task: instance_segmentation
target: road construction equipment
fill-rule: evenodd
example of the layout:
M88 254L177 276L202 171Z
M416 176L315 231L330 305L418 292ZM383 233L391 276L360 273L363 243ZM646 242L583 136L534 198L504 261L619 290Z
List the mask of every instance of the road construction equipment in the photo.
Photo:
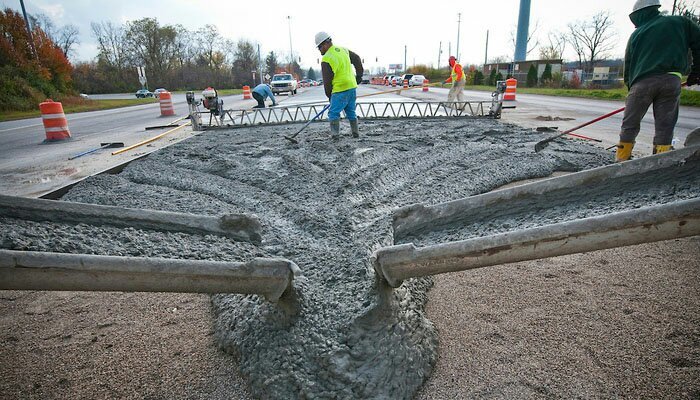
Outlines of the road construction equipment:
M198 215L184 213L130 208L83 203L24 198L20 197L0 195L0 216L4 217L24 219L42 222L47 221L62 223L90 223L117 227L159 231L182 232L196 234L224 236L232 239L260 244L262 239L262 227L256 215L252 214L227 214L219 216Z
M290 136L284 136L284 138L295 144L298 144L298 142L295 138L296 136L309 126L312 122L320 117L324 112L330 108L330 104L328 104L318 113L310 120L303 125L297 132Z
M72 160L79 157L89 154L90 154L99 150L107 148L117 148L124 147L124 143L120 142L112 142L110 143L101 143L100 147L85 151L76 155L69 157L68 160Z
M302 275L299 267L291 261L284 259L256 258L246 263L197 260L111 256L23 251L0 250L0 290L100 291L210 293L259 294L276 303L285 292L291 289L294 276Z
M426 235L449 231L448 237L466 237L462 240L419 247L411 242L379 249L371 256L376 273L393 287L398 287L402 281L409 278L562 255L691 236L700 234L700 196L697 192L700 166L700 147L691 147L615 164L431 206L419 204L404 207L396 211L393 218L394 238L397 242L411 238L415 241ZM667 187L668 193L666 202L658 201L663 197L660 191L654 194L654 205L641 208L636 205L617 202L619 212L610 212L608 207L593 210L583 214L593 216L561 222L555 216L549 219L555 223L537 223L548 208L554 207L565 208L595 207L596 199L606 198L615 203L621 195L610 191L626 192L638 189L646 183L677 182ZM479 237L471 237L473 230L486 224L502 227L485 230L498 233ZM512 228L518 220L527 225L525 229Z
M565 131L561 133L547 139L541 141L535 144L535 152L538 152L544 149L548 144L550 142L560 137L568 134L579 129L592 124L606 118L619 113L625 110L625 106L621 108L587 122Z

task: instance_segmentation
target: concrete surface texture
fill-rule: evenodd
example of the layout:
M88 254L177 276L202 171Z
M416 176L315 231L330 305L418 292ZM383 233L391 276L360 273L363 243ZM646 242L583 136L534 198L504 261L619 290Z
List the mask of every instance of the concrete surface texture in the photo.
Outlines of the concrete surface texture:
M519 380L532 364L552 360L536 358L549 347L558 348L576 342L578 314L563 314L583 301L589 311L602 304L589 297L596 280L583 278L606 268L577 264L572 273L548 272L553 278L548 307L535 308L512 294L543 291L539 279L525 279L521 286L506 265L489 276L490 268L479 271L489 283L483 288L477 283L452 288L454 300L471 291L476 297L465 303L444 301L438 314L453 311L462 318L472 318L467 310L480 310L474 324L522 324L533 321L544 331L566 319L569 331L557 331L550 336L526 327L504 333L494 329L492 340L516 341L517 349L495 360L490 353L481 355L489 375L465 388L459 380L447 385L440 378L461 376L458 363L439 370L429 379L436 361L439 368L450 351L438 352L438 332L425 311L432 278L411 280L392 291L377 281L368 259L373 250L393 243L390 212L399 207L419 202L438 203L489 191L511 182L548 176L557 171L575 171L612 162L612 154L579 141L561 140L550 144L545 152L534 153L534 144L545 137L539 133L489 120L414 120L410 121L362 121L360 140L350 139L348 125L341 126L345 137L335 142L328 137L327 124L313 124L299 136L300 145L288 144L281 135L294 133L298 126L260 127L208 132L153 154L128 166L121 174L93 177L73 188L62 200L203 214L255 213L263 226L262 246L193 234L142 231L84 224L39 223L3 217L0 244L6 249L242 261L252 257L285 257L299 264L305 277L295 280L295 293L276 306L253 295L215 295L212 300L213 336L221 348L234 355L248 388L241 385L237 374L232 375L225 396L209 388L210 398L412 398L427 379L427 385L418 395L422 398L499 397L570 397L579 393L566 383L568 373L558 365L538 364L537 373ZM610 369L600 360L591 371L577 370L589 397L641 395L645 386L656 382L653 365L627 365L629 354L622 352ZM697 341L698 290L689 300L690 308L676 302L667 321L680 327L673 340ZM650 380L640 388L616 385L616 368L645 369ZM477 354L485 332L482 325L462 325L460 333L474 347L468 357ZM1 346L3 359L21 353L22 334L5 331L2 335L15 338ZM700 358L694 348L673 358L677 365L698 369ZM594 350L570 353L572 361L605 350L605 340L587 345ZM685 374L683 387L698 391L697 375ZM21 376L22 365L2 370L4 378ZM23 394L22 386L5 382L2 392ZM601 313L605 326L616 326L617 314ZM83 392L62 387L63 393L90 395L89 386L82 385ZM187 390L173 397L194 398L192 386L181 383ZM697 267L694 276L684 268L683 276L691 279L690 287L697 287ZM613 285L612 289L634 296L634 288ZM678 385L668 387L662 395L676 398ZM571 210L557 210L559 219L571 218ZM697 240L686 253L698 259ZM574 297L554 290L574 290ZM443 317L440 329L451 329ZM451 391L455 386L472 396ZM160 384L165 394L174 389ZM692 322L680 325L679 318Z

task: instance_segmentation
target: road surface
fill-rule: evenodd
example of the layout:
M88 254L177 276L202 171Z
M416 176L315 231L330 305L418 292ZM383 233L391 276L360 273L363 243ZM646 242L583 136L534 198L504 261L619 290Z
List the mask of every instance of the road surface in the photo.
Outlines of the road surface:
M184 94L173 95L176 117L161 117L158 103L108 110L71 114L67 116L72 139L50 144L43 143L45 135L40 117L0 123L0 193L30 197L39 197L56 189L196 134L188 126L147 145L118 155L112 155L110 150L103 150L72 160L68 158L84 151L100 147L101 143L121 142L129 146L164 132L165 129L144 131L146 126L165 125L188 113ZM536 95L517 94L516 109L504 110L503 121L533 128L542 126L557 127L562 131L624 106L624 102ZM401 94L389 93L367 97L363 96L392 89L383 86L361 85L358 89L358 102L417 101L446 101L448 89L430 88L430 92L423 92L419 89L403 90ZM601 146L610 147L617 143L622 113L580 130L576 133L602 140ZM700 126L700 108L682 106L676 132L680 147L689 132ZM288 105L327 101L322 87L299 88L299 94L294 96L282 95L276 97L280 105ZM636 156L651 155L653 133L653 115L651 109L645 116L635 150ZM241 95L222 97L226 109L249 109L256 104L255 100L243 100ZM491 101L489 92L465 91L468 101ZM101 95L105 98L119 98L130 94ZM571 119L547 121L549 117ZM543 139L552 134L543 133Z

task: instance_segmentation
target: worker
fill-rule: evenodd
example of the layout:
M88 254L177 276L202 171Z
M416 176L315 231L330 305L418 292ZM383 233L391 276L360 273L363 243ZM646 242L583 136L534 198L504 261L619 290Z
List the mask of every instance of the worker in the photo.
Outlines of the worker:
M272 101L272 105L275 106L277 104L274 96L272 92L267 84L258 84L252 91L252 95L254 99L258 102L258 105L252 108L265 108L265 99L269 97Z
M673 132L678 118L681 88L681 76L688 71L688 50L691 49L694 62L687 79L688 86L700 83L700 27L685 16L663 16L659 10L661 5L659 0L637 0L629 17L636 28L628 40L624 64L624 81L629 89L616 156L616 162L629 160L640 128L640 124L650 105L653 104L655 128L653 154L665 152L672 149Z
M451 68L451 74L449 78L443 82L444 84L453 83L448 94L448 102L454 102L456 98L458 102L463 102L463 92L465 84L466 79L461 65L454 56L449 56L449 64Z
M364 72L361 59L357 54L345 48L334 45L329 34L325 32L320 32L315 35L315 43L322 56L321 68L324 87L326 95L330 100L330 105L328 116L332 136L337 138L340 132L340 112L344 111L346 116L350 123L352 136L357 139L359 135L358 121L355 110L356 102L356 89L362 78ZM354 75L351 67L354 66Z

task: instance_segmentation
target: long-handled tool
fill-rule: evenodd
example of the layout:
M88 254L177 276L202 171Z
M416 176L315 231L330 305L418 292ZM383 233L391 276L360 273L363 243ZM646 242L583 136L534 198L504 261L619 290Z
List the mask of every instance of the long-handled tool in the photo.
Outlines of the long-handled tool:
M284 136L284 138L295 144L298 144L298 141L294 138L311 124L311 123L322 115L330 106L330 104L327 104L319 113L306 123L294 134L290 136Z
M568 134L579 129L592 124L606 118L619 113L625 110L625 107L623 107L614 111L599 117L580 125L565 131L552 137L546 139L539 142L535 144L535 152L538 152L545 148L548 144L550 142L558 138Z
M102 149L109 148L115 148L124 147L124 143L122 142L112 142L110 143L101 143L101 147L95 148L78 154L70 157L69 156L68 160L72 160L79 157L95 152Z

